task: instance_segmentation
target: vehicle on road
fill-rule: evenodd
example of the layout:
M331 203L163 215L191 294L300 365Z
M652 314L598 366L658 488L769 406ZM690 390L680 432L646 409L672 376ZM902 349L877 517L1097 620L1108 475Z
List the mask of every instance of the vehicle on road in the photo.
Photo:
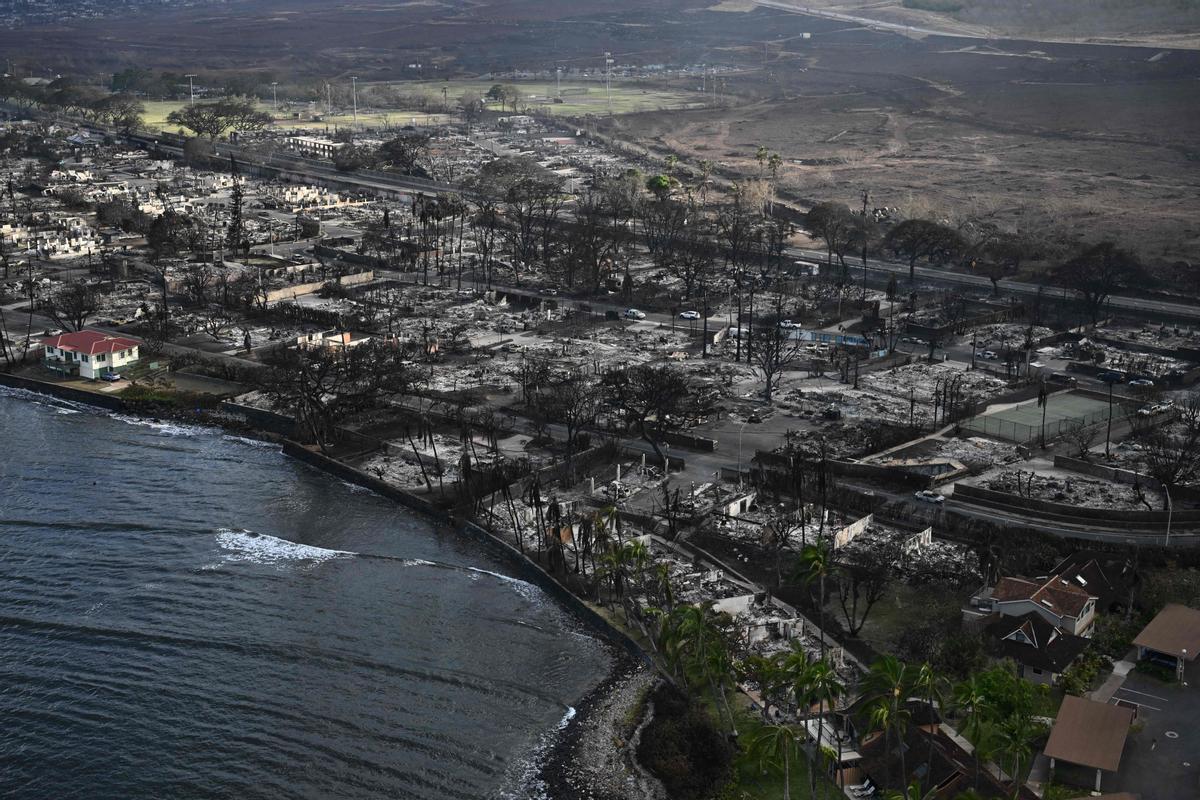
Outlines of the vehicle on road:
M922 490L914 493L914 498L920 501L935 504L943 504L946 498L941 494L928 490Z
M749 414L746 422L753 424L759 424L763 422L763 417L756 412Z
M625 318L636 320L643 320L647 317L645 313L635 308L629 308L624 313Z
M1151 416L1157 412L1157 408L1154 406L1147 405L1143 406L1136 411L1139 416L1147 417Z
M783 329L795 329L801 327L789 319L787 320L783 320L779 323L779 327Z
M106 373L101 376L102 380L110 382L114 382L122 380L122 376L119 374L109 372L111 373Z
M1077 379L1074 377L1061 372L1054 372L1049 375L1049 380L1074 386L1078 383Z
M688 310L679 313L678 318L685 320L697 320L701 319L700 313L694 310Z
M1099 374L1097 377L1100 381L1111 384L1114 383L1118 384L1125 382L1125 376L1121 373L1113 371L1107 371Z
M989 360L994 360L998 358L998 355L995 351L987 350L982 353L982 358Z
M1128 385L1132 387L1151 387L1155 385L1154 381L1146 378L1138 378L1128 382Z
M539 291L543 294L549 296L556 296L559 291L557 286L547 286L549 287L544 287Z

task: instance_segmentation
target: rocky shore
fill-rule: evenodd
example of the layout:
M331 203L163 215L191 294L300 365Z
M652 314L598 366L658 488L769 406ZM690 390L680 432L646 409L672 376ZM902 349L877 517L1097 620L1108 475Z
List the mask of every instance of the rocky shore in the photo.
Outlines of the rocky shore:
M659 678L654 671L644 664L622 655L609 676L589 693L576 709L576 715L563 731L551 749L538 775L549 800L668 800L661 784L637 765L635 759L636 733L643 716L643 699Z

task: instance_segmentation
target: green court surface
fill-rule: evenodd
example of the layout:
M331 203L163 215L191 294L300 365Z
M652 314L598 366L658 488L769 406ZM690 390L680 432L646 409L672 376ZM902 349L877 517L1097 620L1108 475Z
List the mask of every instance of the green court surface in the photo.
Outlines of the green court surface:
M1041 437L1043 421L1043 407L1039 406L1035 399L1016 406L973 418L963 424L964 430L1020 443L1032 441ZM1062 393L1049 396L1044 411L1045 434L1047 439L1055 438L1080 423L1091 425L1106 421L1109 413L1109 404L1107 400L1074 393ZM1121 417L1123 407L1115 401L1112 407L1114 416Z

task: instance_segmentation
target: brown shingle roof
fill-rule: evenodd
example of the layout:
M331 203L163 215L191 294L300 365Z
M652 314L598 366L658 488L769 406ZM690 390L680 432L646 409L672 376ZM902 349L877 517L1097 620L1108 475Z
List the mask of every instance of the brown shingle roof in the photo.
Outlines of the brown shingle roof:
M1186 653L1185 661L1193 661L1200 652L1200 610L1177 604L1167 604L1155 617L1135 638L1134 644L1168 655L1179 657Z
M1114 772L1118 770L1125 742L1133 716L1133 709L1066 695L1064 699L1044 751L1048 757L1087 767Z
M992 592L993 601L1008 602L1024 600L1042 604L1057 614L1078 617L1082 612L1086 604L1093 596L1083 588L1056 575L1045 579L1031 580L1025 578L1009 577L1001 578Z
M1035 582L1023 578L1011 577L1003 577L998 582L992 592L992 599L999 601L1011 601L1025 599L1030 599L1037 590L1039 585Z

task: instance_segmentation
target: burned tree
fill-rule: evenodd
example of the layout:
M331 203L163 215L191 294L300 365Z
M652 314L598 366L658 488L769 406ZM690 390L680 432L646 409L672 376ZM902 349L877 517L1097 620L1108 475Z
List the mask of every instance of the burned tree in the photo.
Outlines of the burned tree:
M668 463L662 449L664 434L678 430L698 421L709 409L712 399L709 393L694 384L687 374L675 367L643 364L611 370L602 377L601 385L605 400L612 409L625 417L626 422L653 448L657 459L667 469Z
M1144 268L1135 255L1109 242L1103 242L1086 249L1082 253L1058 266L1053 272L1054 281L1060 286L1076 292L1083 303L1093 324L1097 323L1104 307L1113 292L1134 286L1148 278Z
M77 331L83 329L88 318L95 313L99 305L99 296L94 286L81 282L71 282L61 287L50 295L44 303L43 310L58 324L68 331Z
M753 346L750 350L752 362L762 377L764 386L763 395L766 402L771 402L777 379L800 356L799 340L793 338L791 330L780 327L780 309L777 305L776 314L761 321L752 334Z
M298 426L324 451L337 436L337 425L350 414L370 408L384 397L403 393L412 387L416 376L405 362L407 354L400 349L381 344L370 343L353 348L320 348L309 350L288 350L276 356L268 369L259 378L259 388L277 409L294 414Z
M915 283L915 267L918 260L925 259L937 261L945 261L955 258L963 251L964 242L960 234L952 228L929 220L914 219L902 222L890 230L884 238L884 246L895 253L908 259L910 285Z

